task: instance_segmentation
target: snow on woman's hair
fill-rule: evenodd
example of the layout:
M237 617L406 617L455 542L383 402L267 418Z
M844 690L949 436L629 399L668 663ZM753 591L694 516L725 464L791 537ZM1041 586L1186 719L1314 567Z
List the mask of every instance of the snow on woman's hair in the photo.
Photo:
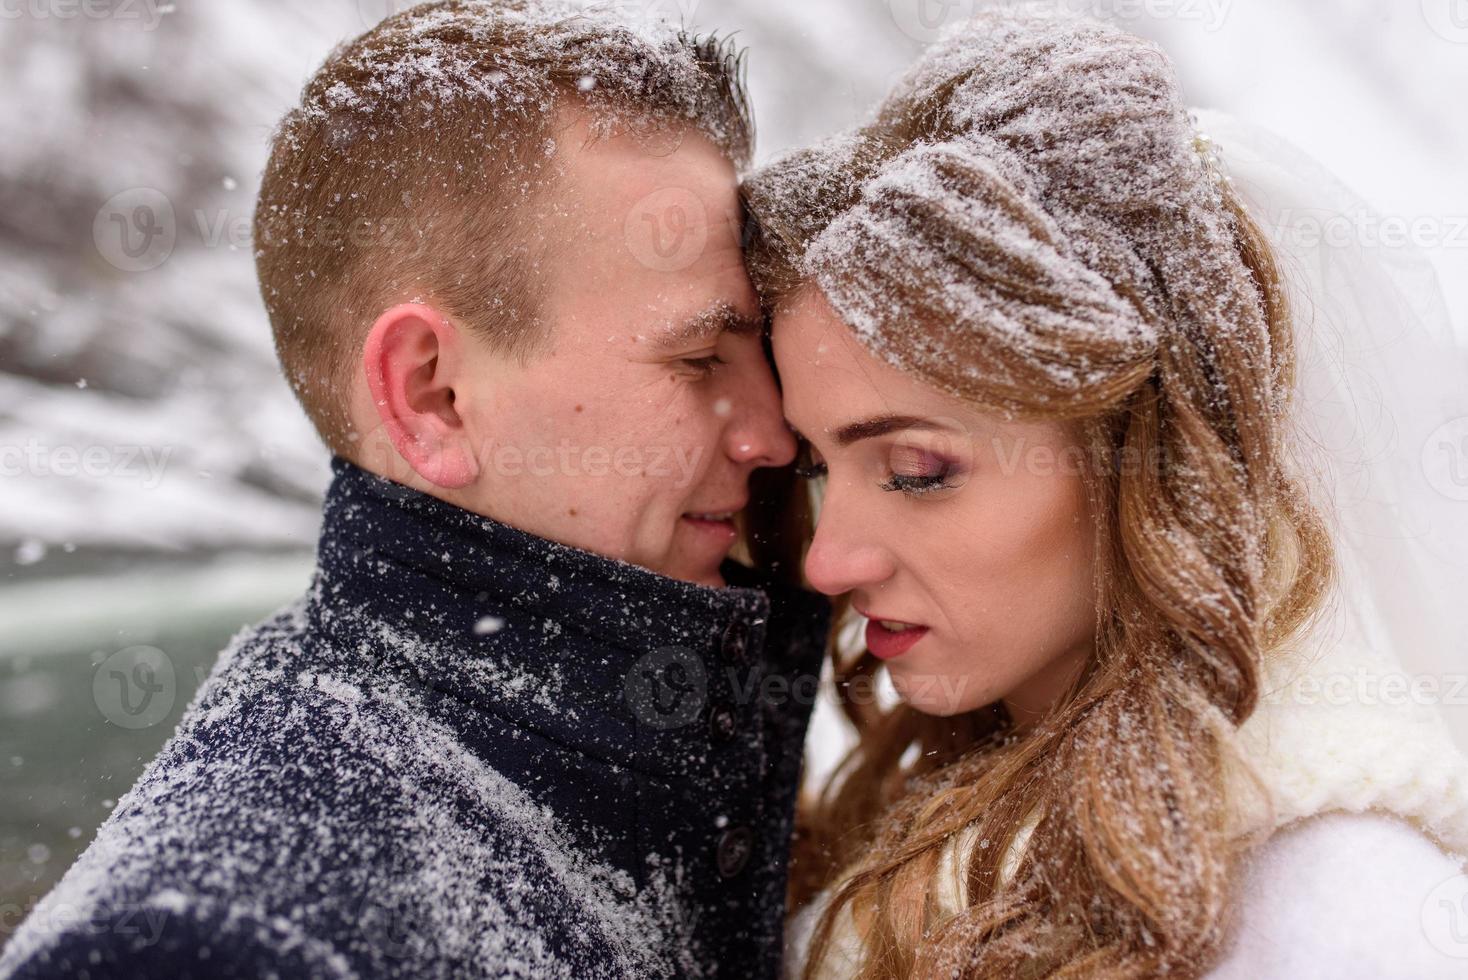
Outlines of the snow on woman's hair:
M815 284L872 351L901 367L918 371L948 390L1015 409L1042 398L1049 409L1065 403L1084 413L1133 389L1147 374L1159 341L1196 320L1260 323L1248 274L1234 256L1235 228L1220 189L1201 155L1170 64L1154 44L1094 21L1025 9L984 14L950 30L898 84L870 124L762 168L746 182L746 196L760 231L750 257L756 280L770 299L798 284Z
M999 702L958 719L922 716L908 705L861 705L844 693L855 679L882 669L870 652L835 655L836 698L858 735L852 752L806 812L797 840L795 905L826 888L830 897L812 934L809 976L906 977L1082 974L1102 979L1202 974L1228 939L1231 890L1241 847L1230 819L1255 787L1225 778L1234 760L1230 737L1260 701L1259 670L1319 609L1332 573L1332 541L1288 465L1283 424L1292 388L1292 327L1272 249L1200 147L1170 64L1154 44L1098 22L1025 8L983 13L934 44L864 126L757 171L743 189L754 222L747 264L779 331L781 313L817 290L872 354L978 410L1061 424L1082 449L1089 515L1095 525L1095 647L1084 673L1042 722L1016 732ZM945 855L963 841L983 842L958 854L963 907L943 907ZM851 948L861 965L820 972Z

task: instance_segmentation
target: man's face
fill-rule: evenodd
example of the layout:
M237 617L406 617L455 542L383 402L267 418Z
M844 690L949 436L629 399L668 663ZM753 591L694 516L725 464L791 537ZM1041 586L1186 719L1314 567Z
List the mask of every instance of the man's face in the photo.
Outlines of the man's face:
M759 303L746 274L738 235L740 214L733 167L709 140L691 131L652 144L629 135L589 142L583 124L575 123L556 139L558 177L545 193L535 224L543 242L541 314L549 332L549 345L524 365L469 344L475 382L455 406L475 439L480 475L472 485L457 490L454 502L537 535L637 564L671 577L722 586L718 568L736 539L730 516L748 501L748 479L754 468L789 464L796 451L761 344Z

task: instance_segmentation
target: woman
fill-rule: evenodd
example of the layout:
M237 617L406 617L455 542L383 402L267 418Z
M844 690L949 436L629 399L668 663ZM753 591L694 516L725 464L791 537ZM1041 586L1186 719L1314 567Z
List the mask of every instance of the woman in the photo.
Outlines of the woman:
M1345 534L1310 462L1295 409L1297 332L1274 251L1191 124L1168 62L1152 45L1094 22L1013 11L982 16L933 47L865 127L757 172L745 190L757 227L749 267L769 307L788 420L808 445L810 475L822 477L819 521L804 564L808 579L866 617L866 649L851 657L833 643L839 689L858 740L807 814L797 847L793 976L844 977L1459 976L1468 947L1447 948L1426 917L1455 887L1468 839L1468 778L1438 719L1412 705L1394 712L1357 698L1323 707L1289 685L1391 662L1355 605L1358 563L1339 560ZM889 677L898 700L872 694L876 677Z

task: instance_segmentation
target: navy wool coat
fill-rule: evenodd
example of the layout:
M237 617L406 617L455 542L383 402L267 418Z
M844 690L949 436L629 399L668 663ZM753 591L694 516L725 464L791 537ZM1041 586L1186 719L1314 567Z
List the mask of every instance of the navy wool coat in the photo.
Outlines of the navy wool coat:
M779 974L788 850L804 737L830 611L820 597L759 581L743 566L726 562L727 589L693 585L518 531L335 460L312 588L303 599L238 637L220 659L170 742L104 824L94 842L15 934L0 960L0 978L80 977L640 977L769 978Z

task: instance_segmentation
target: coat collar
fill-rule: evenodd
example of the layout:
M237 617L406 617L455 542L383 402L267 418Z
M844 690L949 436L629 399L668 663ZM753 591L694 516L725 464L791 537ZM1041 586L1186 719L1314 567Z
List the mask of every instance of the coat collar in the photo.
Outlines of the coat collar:
M723 568L730 587L716 588L678 581L629 564L540 538L370 473L338 457L326 499L314 597L308 614L323 628L386 669L407 667L422 684L566 742L582 743L581 732L602 733L584 744L610 761L671 774L699 763L685 742L707 739L705 717L713 705L733 710L743 723L757 725L760 681L773 672L788 676L818 673L829 621L829 603L821 596L774 583L730 560ZM669 675L680 682L667 690L656 686ZM664 718L657 713L672 703L676 713Z

